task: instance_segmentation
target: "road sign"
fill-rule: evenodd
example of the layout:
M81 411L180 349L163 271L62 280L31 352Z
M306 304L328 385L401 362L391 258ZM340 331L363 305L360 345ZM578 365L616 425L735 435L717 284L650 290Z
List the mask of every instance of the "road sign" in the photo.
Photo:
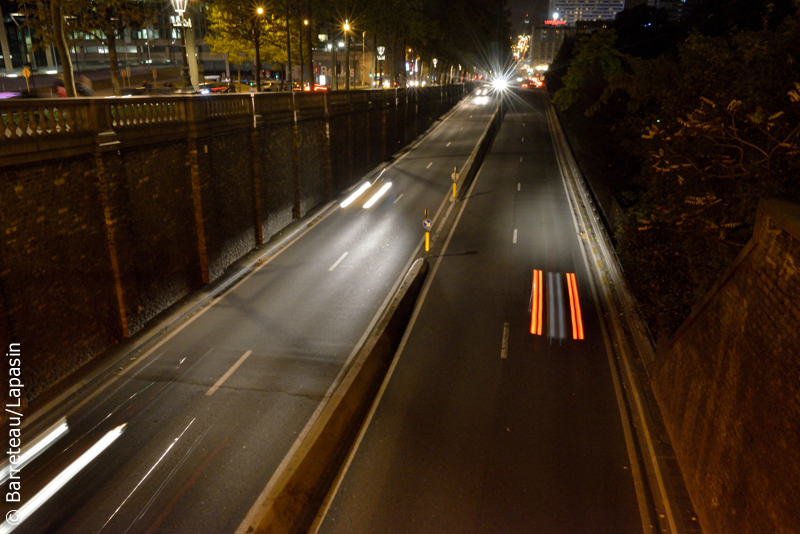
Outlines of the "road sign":
M124 79L127 75L127 71L124 69L123 68L120 72L121 75Z
M423 222L423 227L428 233L432 228L432 221L429 219L424 219Z
M30 77L31 76L31 72L30 69L26 68L23 68L22 73L23 75L26 79Z

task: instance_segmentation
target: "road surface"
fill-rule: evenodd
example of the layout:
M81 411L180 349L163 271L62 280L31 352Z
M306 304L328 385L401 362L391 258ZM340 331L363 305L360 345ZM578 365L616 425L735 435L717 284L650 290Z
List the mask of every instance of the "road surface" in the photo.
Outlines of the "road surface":
M22 504L114 429L124 425L124 432L15 530L22 533L231 533L236 530L370 326L395 283L399 281L423 236L421 223L426 207L433 214L448 196L453 165L463 166L485 129L493 109L487 100L470 97L381 177L380 181L346 209L336 208L293 243L204 310L195 315L150 354L134 361L121 361L116 373L108 372L97 378L88 392L51 414L54 418L66 410L70 432L23 470ZM366 210L363 205L378 188L391 181L391 187L375 205Z
M435 262L427 293L387 385L318 531L325 534L378 533L641 533L643 528L611 370L580 244L581 236L574 223L546 120L541 93L531 92L512 98L509 110L474 185L446 250ZM541 305L534 287L534 271L540 271ZM531 334L532 323L539 332L537 308L542 310L541 334ZM573 321L575 286L581 309ZM581 318L584 339L573 338ZM575 275L572 300L567 275Z

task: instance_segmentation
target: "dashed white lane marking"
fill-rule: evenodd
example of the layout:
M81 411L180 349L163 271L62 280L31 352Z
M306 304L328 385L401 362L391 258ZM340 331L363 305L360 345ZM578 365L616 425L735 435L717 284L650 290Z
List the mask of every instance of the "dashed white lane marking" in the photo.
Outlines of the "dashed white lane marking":
M508 342L509 328L509 323L504 323L503 332L502 342L501 347L501 359L506 359L507 357Z
M461 127L459 131L462 131L463 129L463 127Z
M451 143L452 142L448 142L446 146L449 147Z
M401 193L393 203L394 204L395 204L405 195Z
M224 375L206 392L206 396L211 396L238 368L249 356L253 352L249 349L244 355L240 357Z
M344 259L348 254L348 252L346 252L329 268L329 272L333 271Z
M517 237L518 233L517 229L514 229L513 234L513 239L512 241L515 245L517 242Z
M524 142L524 137L522 137L522 142Z
M428 162L430 163L426 166L426 169L428 169L432 166L432 162Z
M470 115L470 119L473 118L473 115Z
M518 183L517 191L521 191L521 183Z
M522 123L523 128L525 125L525 123Z
M523 157L521 155L520 160L521 163L523 161Z

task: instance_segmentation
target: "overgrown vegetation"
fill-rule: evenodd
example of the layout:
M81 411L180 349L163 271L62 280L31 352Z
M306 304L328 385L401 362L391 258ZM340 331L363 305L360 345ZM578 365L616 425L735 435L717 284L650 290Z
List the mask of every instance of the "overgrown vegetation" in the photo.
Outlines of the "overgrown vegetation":
M669 23L663 13L643 5L622 14L613 29L600 30L564 47L548 80L555 91L554 101L570 126L586 131L607 131L601 142L609 162L624 160L635 163L609 179L613 188L628 217L615 230L621 259L653 332L660 336L672 333L751 237L758 199L777 196L800 203L800 2L746 2L738 12L732 2L710 0L700 6L682 28Z

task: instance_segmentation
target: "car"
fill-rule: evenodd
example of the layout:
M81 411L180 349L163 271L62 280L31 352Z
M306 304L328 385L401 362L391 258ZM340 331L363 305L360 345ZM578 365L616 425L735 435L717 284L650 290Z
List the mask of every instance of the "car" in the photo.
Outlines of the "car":
M266 80L261 83L263 93L264 92L275 92L281 90L280 86L280 82L276 80Z
M231 93L236 91L235 87L231 84L220 82L206 82L199 85L199 93L204 95L213 94Z
M313 92L328 91L328 87L323 85L314 84L313 88ZM311 92L312 90L309 84L305 84L302 88L302 90L299 86L295 86L293 90L298 91Z

